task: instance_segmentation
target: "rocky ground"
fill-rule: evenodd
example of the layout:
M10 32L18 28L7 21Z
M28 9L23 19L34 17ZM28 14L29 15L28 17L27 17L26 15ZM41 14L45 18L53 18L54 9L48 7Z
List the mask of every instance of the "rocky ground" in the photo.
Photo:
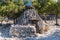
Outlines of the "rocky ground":
M10 27L2 28L0 28L0 40L60 40L60 26L56 26L55 24L55 20L50 20L48 21L47 22L48 26L49 24L50 30L48 32L41 34L37 34L37 37L32 37L20 38L13 37L9 37L9 33ZM59 18L58 23L60 23L60 19Z

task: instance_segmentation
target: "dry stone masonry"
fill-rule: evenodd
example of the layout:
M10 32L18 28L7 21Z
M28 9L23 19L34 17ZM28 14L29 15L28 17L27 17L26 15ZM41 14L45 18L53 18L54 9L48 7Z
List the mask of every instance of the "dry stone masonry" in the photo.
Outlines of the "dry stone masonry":
M19 17L17 22L15 23L19 25L15 25L11 26L10 33L10 35L20 37L33 36L34 36L35 33L43 33L43 27L45 26L43 21L40 17L35 9L29 9L25 10L23 14Z
M10 30L10 34L11 36L20 37L28 37L35 36L36 30L35 26L27 25L12 25Z
M27 24L36 25L34 26L38 29L35 30L39 30L38 31L42 29L42 31L44 26L45 26L43 21L38 14L38 12L34 9L28 9L26 10L25 10L23 14L19 17L18 22L17 24L22 25L29 25Z

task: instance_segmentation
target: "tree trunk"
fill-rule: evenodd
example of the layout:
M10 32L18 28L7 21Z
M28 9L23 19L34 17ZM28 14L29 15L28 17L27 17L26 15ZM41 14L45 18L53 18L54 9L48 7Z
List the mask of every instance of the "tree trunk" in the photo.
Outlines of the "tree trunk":
M16 24L16 19L14 19L14 24Z
M57 6L56 11L57 9L56 14L56 24L54 25L59 25L58 22L58 14L59 16L58 4L55 6Z
M57 15L56 13L56 24L58 24Z
M14 19L14 23L15 25L18 19Z
M58 22L58 14L59 16L58 9L58 4L56 10L57 10L56 13L56 24L54 25L59 25Z
M56 24L54 25L59 25L58 22L58 12L56 15Z
M2 24L3 20L2 19L0 26L2 26Z
M46 14L44 15L45 21L46 24Z

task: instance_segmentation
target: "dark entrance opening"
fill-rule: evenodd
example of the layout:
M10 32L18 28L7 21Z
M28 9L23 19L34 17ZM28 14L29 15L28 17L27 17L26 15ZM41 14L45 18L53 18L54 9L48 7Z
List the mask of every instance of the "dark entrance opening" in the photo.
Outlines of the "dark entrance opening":
M36 33L40 33L38 24L37 24L39 20L35 19L33 20L29 20L31 25L34 25L36 29Z

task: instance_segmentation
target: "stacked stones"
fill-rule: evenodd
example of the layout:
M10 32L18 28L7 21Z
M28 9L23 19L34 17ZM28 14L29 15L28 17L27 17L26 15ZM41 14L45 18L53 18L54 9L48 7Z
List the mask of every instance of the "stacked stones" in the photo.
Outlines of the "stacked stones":
M36 30L37 29L33 26L29 25L12 25L10 31L10 35L16 37L26 37L35 36Z
M37 33L40 33L38 32L43 33L43 27L45 26L43 22L43 21L38 14L35 9L29 9L25 10L23 14L19 17L17 22L15 23L19 25L15 25L11 26L10 33L10 35L19 37L23 37L34 36L36 32ZM34 20L31 20L32 19ZM38 20L38 21L37 22L37 20ZM30 23L30 21L31 21L31 22ZM33 23L33 24L32 25L32 23ZM29 24L30 24L30 25L29 26Z
M39 20L36 24L38 25L37 29L38 27L40 31L41 29L41 33L43 33L43 27L45 26L44 22L40 17L35 9L28 9L24 11L24 12L19 18L17 22L17 24L22 25L26 25L30 24L30 21L28 20L33 19Z

